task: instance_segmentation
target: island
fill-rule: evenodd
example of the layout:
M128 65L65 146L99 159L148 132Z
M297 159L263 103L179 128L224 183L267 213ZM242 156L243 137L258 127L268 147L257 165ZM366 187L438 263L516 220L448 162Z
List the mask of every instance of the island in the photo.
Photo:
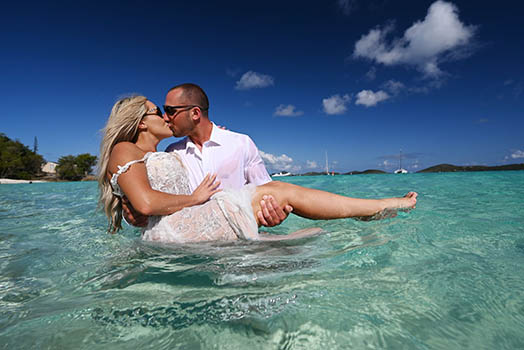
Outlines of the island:
M449 164L440 164L415 172L417 173L429 173L452 172L462 172L485 171L495 171L518 170L524 170L524 162L519 164L513 164L494 166L472 165L474 166L460 166ZM337 172L331 173L329 175L356 175L379 174L392 174L385 171L376 169L367 169L369 170L359 171L356 170L341 174ZM326 172L308 172L300 174L294 174L287 172L282 172L271 175L276 177L283 176L311 176L328 175Z
M381 170L375 169L367 169L369 170L361 171L353 171L345 173L344 175L352 175L369 174L387 174L387 172Z
M469 166L459 166L448 164L442 164L436 165L419 171L416 173L424 173L447 172L460 172L483 171L495 171L518 170L524 170L524 163L519 164L512 164L496 166L483 166L479 165Z

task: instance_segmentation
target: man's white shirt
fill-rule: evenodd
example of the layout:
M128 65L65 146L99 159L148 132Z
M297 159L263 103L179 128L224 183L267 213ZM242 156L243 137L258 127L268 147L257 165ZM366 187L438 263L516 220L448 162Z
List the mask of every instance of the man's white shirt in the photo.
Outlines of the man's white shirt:
M180 156L187 170L191 191L195 190L207 174L217 174L217 178L221 183L220 188L230 188L237 189L248 183L259 185L272 181L259 154L257 147L251 139L246 135L218 128L214 123L210 139L202 145L202 151L187 137L175 143L170 144L166 149L166 152L177 152Z

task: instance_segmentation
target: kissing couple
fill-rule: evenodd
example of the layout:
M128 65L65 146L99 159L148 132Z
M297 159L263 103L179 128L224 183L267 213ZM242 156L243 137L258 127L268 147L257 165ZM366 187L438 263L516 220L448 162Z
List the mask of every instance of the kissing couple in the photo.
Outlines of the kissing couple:
M219 128L209 118L209 100L203 89L194 84L187 83L173 87L167 93L163 110L144 96L124 97L114 104L103 132L98 168L99 202L109 220L109 232L114 233L121 229L122 215L133 225L143 227L142 239L149 241L184 243L207 241L255 240L284 240L300 238L318 234L321 230L317 228L305 229L286 235L259 234L259 226L274 226L280 224L291 213L311 219L368 218L391 210L415 208L418 193L410 192L403 197L379 199L365 199L353 198L272 180L266 169L255 144L248 136ZM159 141L172 136L185 138L168 146L165 152L157 152Z

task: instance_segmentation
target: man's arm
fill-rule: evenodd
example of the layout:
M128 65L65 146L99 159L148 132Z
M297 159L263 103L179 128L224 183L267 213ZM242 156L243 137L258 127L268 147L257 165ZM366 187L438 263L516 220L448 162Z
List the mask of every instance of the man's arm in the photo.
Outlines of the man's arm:
M245 178L247 182L259 186L272 181L263 161L256 146L252 140L247 136L246 136L245 155L245 165L244 172Z
M148 216L142 214L135 210L125 195L122 199L122 213L124 218L127 223L133 226L138 227L143 227L147 226L148 222Z
M250 138L246 136L247 138L247 144L245 148L247 157L245 169L245 177L248 183L251 183L259 186L272 181L256 146ZM283 209L272 196L264 196L260 203L261 210L257 212L257 216L260 222L263 226L270 227L276 226L283 222L292 211L292 207L288 205Z

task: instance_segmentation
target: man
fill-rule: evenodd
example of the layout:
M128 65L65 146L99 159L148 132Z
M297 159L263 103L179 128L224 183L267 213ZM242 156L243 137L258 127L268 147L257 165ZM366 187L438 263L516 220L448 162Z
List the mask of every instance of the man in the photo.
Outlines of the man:
M187 136L179 141L168 146L166 152L177 152L183 160L187 169L191 191L195 190L207 174L216 174L222 188L240 188L246 184L261 185L272 181L266 169L256 146L248 136L219 128L208 119L209 101L207 95L198 85L186 83L174 87L167 92L164 108L164 118L168 123L175 137ZM261 210L256 214L262 224L269 227L280 224L292 210L292 207L281 208L272 196L266 196L261 202ZM136 226L145 226L148 218L139 214L128 204L124 205L124 216L128 222Z

